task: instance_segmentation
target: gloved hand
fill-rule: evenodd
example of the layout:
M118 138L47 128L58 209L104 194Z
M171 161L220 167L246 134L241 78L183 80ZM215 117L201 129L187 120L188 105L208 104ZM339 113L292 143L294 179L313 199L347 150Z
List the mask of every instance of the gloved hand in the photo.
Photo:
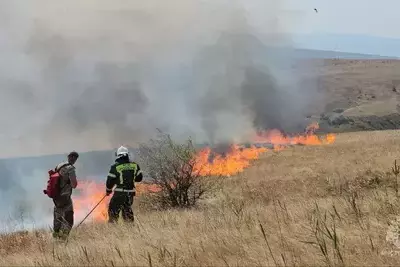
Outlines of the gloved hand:
M112 190L106 189L106 196L109 196L112 192Z

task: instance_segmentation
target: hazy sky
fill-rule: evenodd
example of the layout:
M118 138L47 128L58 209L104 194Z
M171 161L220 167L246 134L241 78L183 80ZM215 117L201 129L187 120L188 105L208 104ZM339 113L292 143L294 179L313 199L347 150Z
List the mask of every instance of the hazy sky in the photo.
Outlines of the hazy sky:
M285 2L289 12L297 14L298 20L296 30L300 32L313 33L336 33L372 35L385 37L400 38L399 17L398 10L400 6L400 2L395 0L384 0L378 1L374 0L370 1L356 0L346 1L348 0L304 0L300 1L296 0L289 0ZM314 8L317 8L319 12L315 14Z

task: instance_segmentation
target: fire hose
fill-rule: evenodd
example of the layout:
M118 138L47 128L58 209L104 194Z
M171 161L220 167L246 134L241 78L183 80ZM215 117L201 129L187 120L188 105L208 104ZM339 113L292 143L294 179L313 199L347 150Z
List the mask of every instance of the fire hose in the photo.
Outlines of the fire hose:
M77 229L90 215L107 196L107 194L103 196L103 197L92 209L85 217L77 226L75 229Z

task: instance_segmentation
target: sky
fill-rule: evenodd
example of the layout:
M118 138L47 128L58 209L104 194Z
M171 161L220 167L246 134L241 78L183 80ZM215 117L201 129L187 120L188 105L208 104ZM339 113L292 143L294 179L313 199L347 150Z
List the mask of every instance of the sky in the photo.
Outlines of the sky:
M258 30L262 32L271 28L264 25L277 24L280 31L288 32L290 37L296 47L323 50L331 50L336 51L400 57L400 52L397 50L400 45L400 29L398 26L398 7L400 7L400 3L394 0L372 1L368 1L354 0L350 1L340 0L333 1L323 0L288 0L283 2L279 7L280 11L273 16L266 16L265 12L272 1L250 1L246 3L253 24L257 26ZM314 11L314 8L318 9L318 13ZM256 4L258 8L253 8Z
M298 47L323 50L329 50L386 56L400 57L400 53L398 47L400 47L400 28L397 26L399 21L398 10L400 3L394 0L372 1L365 1L357 0L347 1L341 0L333 1L321 0L323 1L309 0L300 1L290 0L285 2L288 10L292 13L297 14L294 25L292 24L290 28L293 32L292 38ZM314 12L314 8L318 9L318 13Z
M285 1L288 11L298 14L298 18L297 31L304 33L336 33L345 34L368 35L395 38L400 38L399 17L398 10L400 6L400 2L395 0L370 1L354 0L350 1L342 0L337 0L333 1L329 0L304 0L300 1L294 0ZM315 13L314 8L317 8L318 13Z

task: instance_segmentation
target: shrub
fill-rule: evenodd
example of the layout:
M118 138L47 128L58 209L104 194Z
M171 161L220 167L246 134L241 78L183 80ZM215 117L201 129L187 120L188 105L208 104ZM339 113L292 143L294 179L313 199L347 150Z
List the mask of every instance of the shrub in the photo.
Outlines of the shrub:
M175 207L189 208L195 205L211 187L210 180L203 177L199 174L199 170L196 161L196 150L190 137L184 143L178 143L173 141L170 135L163 133L159 131L158 137L140 145L139 150L139 158L143 170L150 176L153 183L160 188L159 192L155 193L155 200L162 208Z

